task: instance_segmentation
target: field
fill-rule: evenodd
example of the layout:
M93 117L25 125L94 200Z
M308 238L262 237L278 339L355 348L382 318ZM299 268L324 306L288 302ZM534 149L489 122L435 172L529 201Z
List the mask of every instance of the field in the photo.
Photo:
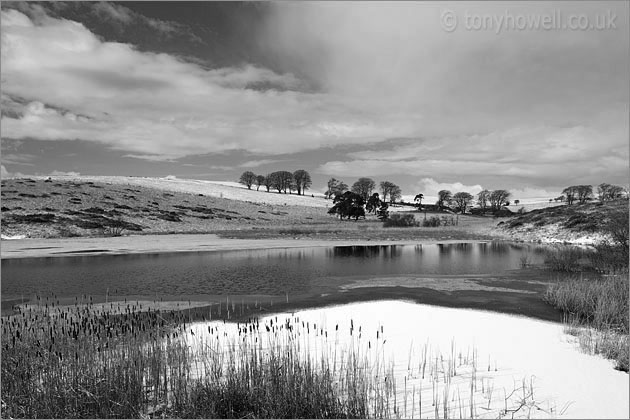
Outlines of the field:
M341 240L463 239L490 239L489 230L498 222L490 218L444 215L452 225L437 228L385 229L373 214L358 222L339 219L327 214L326 208L333 204L322 197L301 196L251 190L242 187L208 182L124 177L83 177L79 179L10 179L2 181L2 238L34 238L97 237L133 234L216 233L226 238L258 239L271 238L303 238ZM418 221L424 218L424 213L414 212Z

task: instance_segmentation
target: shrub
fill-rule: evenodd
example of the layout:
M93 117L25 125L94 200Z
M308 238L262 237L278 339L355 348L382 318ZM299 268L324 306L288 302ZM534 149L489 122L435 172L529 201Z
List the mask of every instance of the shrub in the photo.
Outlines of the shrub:
M423 220L422 225L424 227L439 227L441 224L440 218L436 217L437 216L433 216L431 217Z
M392 214L389 219L385 220L383 226L386 227L415 227L419 225L415 218L413 214Z
M553 271L570 272L575 272L582 271L585 267L585 263L588 262L589 251L579 248L572 247L566 248L545 251L545 259L544 261L548 269Z

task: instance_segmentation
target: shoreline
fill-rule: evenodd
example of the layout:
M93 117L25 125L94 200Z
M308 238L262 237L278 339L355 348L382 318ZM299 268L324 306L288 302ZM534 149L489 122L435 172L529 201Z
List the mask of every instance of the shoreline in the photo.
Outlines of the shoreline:
M315 247L350 246L405 245L449 243L470 243L489 242L489 239L418 239L414 240L404 239L398 240L312 239L308 238L292 239L285 238L275 239L225 239L216 234L164 234L160 235L134 235L117 237L41 238L6 240L1 241L0 254L2 259L35 258L48 258L78 256L124 255L137 254L158 254L188 252L231 251ZM507 239L497 238L495 240L505 241Z

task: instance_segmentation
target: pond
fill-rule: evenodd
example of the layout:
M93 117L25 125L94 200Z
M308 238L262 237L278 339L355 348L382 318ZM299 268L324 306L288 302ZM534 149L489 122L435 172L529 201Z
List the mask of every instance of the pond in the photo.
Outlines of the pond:
M350 246L184 253L102 256L81 256L46 258L12 259L2 260L2 298L53 294L71 297L85 294L102 296L106 294L124 295L175 296L242 294L258 294L277 295L305 293L337 286L361 279L378 278L380 283L390 278L400 282L401 276L432 277L500 275L519 268L525 259L532 264L543 263L542 247L498 242L408 245Z

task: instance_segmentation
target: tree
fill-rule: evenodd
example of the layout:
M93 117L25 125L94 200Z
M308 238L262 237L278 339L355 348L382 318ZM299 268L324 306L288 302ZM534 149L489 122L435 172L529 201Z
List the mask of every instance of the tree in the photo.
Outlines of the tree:
M256 174L250 171L245 171L240 177L239 182L244 185L249 189L251 189L251 187L257 179Z
M597 187L598 197L601 202L606 201L610 201L618 199L623 197L624 193L624 188L620 186L608 184L606 183L602 183Z
M516 199L515 201L514 199L514 204L517 205L520 203L520 200Z
M458 192L453 195L453 201L455 202L456 206L456 207L460 212L465 213L467 208L473 199L473 196L467 192Z
M452 193L448 190L440 190L438 193L438 199L436 203L436 204L441 211L444 207L445 205L449 204L452 198Z
M273 187L273 178L272 174L267 174L264 179L264 184L262 184L266 187L266 191L269 192L270 192L271 187Z
M400 199L402 196L402 192L400 188L401 187L395 186L390 193L390 202L393 203Z
M328 189L325 194L325 197L328 199L335 197L334 196L343 194L344 192L348 190L348 185L341 181L331 177L327 184Z
M292 188L293 178L293 173L286 171L277 171L270 174L271 180L271 186L275 189L280 193L284 192L285 194Z
M575 186L571 186L566 188L562 191L562 195L565 197L565 201L566 201L568 205L572 205L575 200L577 194L577 190Z
M361 196L365 202L372 193L374 189L376 184L371 178L361 177L352 185L351 191Z
M310 187L312 183L310 175L307 171L302 169L296 170L293 174L293 176L297 190L298 195L304 195L304 191Z
M256 177L257 191L259 191L260 187L265 184L266 177L263 175L257 175Z
M395 184L389 181L384 181L380 183L380 188L383 195L382 201L387 201L387 197L390 196L390 202L394 202L398 198L400 198L401 194L401 189Z
M338 214L341 220L345 217L349 218L354 217L356 221L360 217L365 217L365 213L364 206L365 202L360 195L350 191L346 191L344 194L336 195L333 201L334 205L328 211L329 214Z
M366 209L368 213L376 213L378 209L381 204L381 199L380 201L379 193L375 192L370 197L367 201L366 205Z
M591 185L579 185L576 188L578 202L582 204L586 202L587 200L592 199L593 191L593 189Z
M477 194L477 200L480 208L485 212L488 206L489 201L491 192L489 190L485 189L484 189Z
M506 205L506 203L511 194L506 190L500 189L498 190L491 191L489 196L489 200L492 210L500 210L502 206Z
M418 209L421 209L422 200L424 197L424 196L421 192L414 197L414 202L418 202L417 207L418 205Z
M388 219L389 219L389 217L388 204L384 201L383 201L378 209L376 213L379 220L384 221Z

